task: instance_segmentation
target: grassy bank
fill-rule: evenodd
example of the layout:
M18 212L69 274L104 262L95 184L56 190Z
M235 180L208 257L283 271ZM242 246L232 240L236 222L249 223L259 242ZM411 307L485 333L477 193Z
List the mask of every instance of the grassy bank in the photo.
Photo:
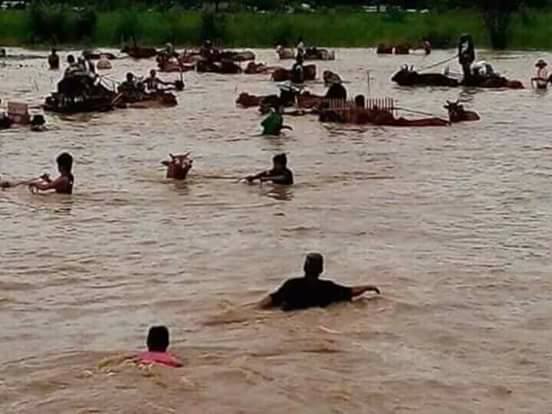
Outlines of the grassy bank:
M86 18L81 14L62 11L57 11L50 16L42 17L33 16L31 11L0 11L0 45L77 44L119 47L123 40L133 36L143 45L160 45L169 41L179 45L196 45L203 38L210 37L229 47L272 47L276 44L294 43L301 36L310 44L338 47L362 47L373 46L380 42L415 42L428 37L436 47L452 47L461 32L471 32L479 47L489 46L488 34L479 15L473 11L452 11L443 13L407 14L396 16L355 12L344 12L317 14L256 14L250 13L220 14L207 18L198 12L180 11L162 12L139 10L120 10L94 13ZM518 49L552 49L552 27L549 23L552 17L552 12L541 12L514 17L510 47Z

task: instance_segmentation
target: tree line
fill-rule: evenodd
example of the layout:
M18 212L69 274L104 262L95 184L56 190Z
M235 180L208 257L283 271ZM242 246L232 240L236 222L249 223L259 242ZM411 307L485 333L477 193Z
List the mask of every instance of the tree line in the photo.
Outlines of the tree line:
M85 33L92 32L96 19L94 12L104 10L144 8L154 8L162 10L170 10L174 8L201 10L205 15L206 26L217 26L217 20L220 12L244 11L304 12L327 9L373 6L371 11L400 14L412 10L444 10L469 9L478 10L487 29L491 45L498 49L506 48L513 19L517 12L523 14L526 9L552 7L552 0L387 0L227 0L87 0L31 0L32 20L45 29L38 32L39 38L60 26L59 16L61 12L57 14L47 10L57 7L78 7L90 12L75 17L71 25L72 31Z
M321 7L327 8L352 6L356 7L367 6L373 6L382 8L393 7L416 10L427 9L449 9L466 8L477 9L481 7L482 3L493 3L493 1L467 0L340 0L138 0L71 0L67 1L55 0L32 0L28 3L61 3L79 6L92 6L106 8L114 8L127 7L140 4L152 7L169 8L173 7L192 8L203 8L218 5L236 9L243 8L272 9L296 8L300 10L300 5L306 3L314 8ZM504 4L507 8L513 6L517 8L523 7L532 8L541 8L552 7L552 0L496 0L497 7Z

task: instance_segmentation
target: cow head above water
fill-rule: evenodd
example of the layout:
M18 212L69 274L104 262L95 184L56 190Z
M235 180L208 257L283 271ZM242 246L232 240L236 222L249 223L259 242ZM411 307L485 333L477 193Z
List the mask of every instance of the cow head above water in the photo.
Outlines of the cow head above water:
M400 84L407 83L410 78L417 76L417 72L415 71L413 67L409 67L408 65L403 65L399 70L399 71L394 74L392 78L392 82L393 81Z
M161 162L167 169L166 177L171 179L182 180L186 178L188 173L192 167L193 161L190 157L190 152L181 155L177 155L169 154L170 160L166 160Z
M447 100L447 104L443 107L448 111L449 116L449 120L451 123L455 123L469 121L476 121L480 119L479 115L475 112L471 111L466 111L463 106L460 102L460 100L453 102Z

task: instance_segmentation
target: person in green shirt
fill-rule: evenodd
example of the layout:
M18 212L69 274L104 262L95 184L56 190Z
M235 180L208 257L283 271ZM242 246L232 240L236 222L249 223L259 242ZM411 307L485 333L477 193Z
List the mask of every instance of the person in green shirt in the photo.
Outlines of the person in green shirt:
M287 129L292 130L291 126L284 125L283 112L283 108L279 107L278 109L272 108L268 116L262 121L261 125L263 129L262 135L268 135L277 136L281 134L282 129Z

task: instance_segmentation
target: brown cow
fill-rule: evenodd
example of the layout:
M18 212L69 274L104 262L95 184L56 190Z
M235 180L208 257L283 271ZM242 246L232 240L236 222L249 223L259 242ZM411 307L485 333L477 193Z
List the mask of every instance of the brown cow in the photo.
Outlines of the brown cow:
M280 82L287 81L291 80L292 76L291 70L283 68L276 68L272 74L272 80L276 82ZM304 81L314 81L316 78L316 65L306 65L303 67L304 71Z
M410 54L410 49L411 49L410 45L406 44L399 44L395 46L394 51L395 55L406 55Z
M157 56L159 52L154 48L146 48L135 46L125 46L120 52L127 54L131 57L135 59L147 59L152 58Z
M379 54L393 54L393 46L390 46L383 43L379 43L376 49L376 53Z
M251 95L249 93L243 92L242 91L236 101L236 104L241 106L245 108L255 107L260 106L265 96L261 96Z
M190 152L182 155L177 155L169 154L170 160L166 160L161 162L161 164L167 167L166 178L179 180L183 180L187 177L188 173L192 167L193 160L190 157Z
M443 107L448 111L450 123L466 122L479 121L480 117L476 112L472 111L466 111L463 106L459 101L453 102L447 101L447 104Z
M273 68L268 66L263 63L249 62L246 67L244 71L245 74L262 74L270 72Z

